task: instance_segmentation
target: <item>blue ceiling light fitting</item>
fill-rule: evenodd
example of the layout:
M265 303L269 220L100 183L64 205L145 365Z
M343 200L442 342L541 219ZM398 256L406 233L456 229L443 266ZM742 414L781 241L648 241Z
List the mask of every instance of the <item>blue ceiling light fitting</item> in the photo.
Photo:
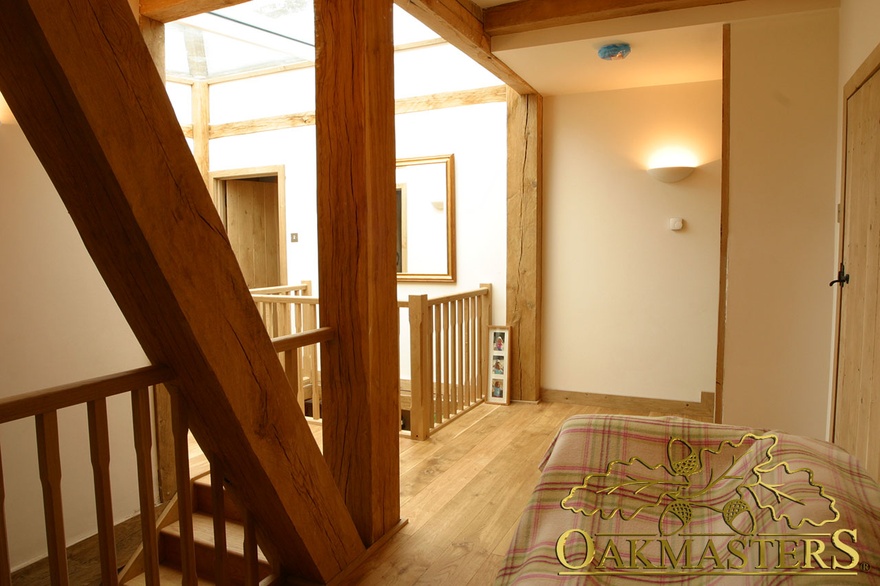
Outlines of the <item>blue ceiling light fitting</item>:
M621 60L626 58L631 52L631 46L627 43L618 43L612 44L605 45L599 48L598 53L599 57L605 60Z

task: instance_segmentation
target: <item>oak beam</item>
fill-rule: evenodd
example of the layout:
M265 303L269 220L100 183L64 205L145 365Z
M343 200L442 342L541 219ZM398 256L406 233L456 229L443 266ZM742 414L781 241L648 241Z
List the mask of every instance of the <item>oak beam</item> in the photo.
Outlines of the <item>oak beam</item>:
M0 89L63 200L91 256L151 362L171 366L177 377L173 384L190 411L192 431L203 448L219 456L230 484L242 495L267 541L278 546L284 571L310 581L329 581L365 550L335 482L302 417L291 416L299 411L204 183L183 136L158 73L127 3L111 0L86 0L60 3L49 0L9 0L0 23Z
M520 0L491 7L484 10L484 18L485 32L491 36L536 30L545 28L643 15L673 10L692 8L738 2L743 0L553 0Z
M439 93L399 99L395 103L395 114L404 114L449 108L506 101L506 86L500 85L492 87ZM210 125L209 134L210 139L307 126L313 126L315 122L315 112L303 112L291 114L284 114L270 117ZM183 127L184 133L194 137L196 124L191 127Z
M323 429L324 453L364 543L370 546L397 525L400 517L398 436L399 432L399 342L394 227L396 219L392 17L392 0L316 0L316 99L318 239L321 325L336 329L336 339L322 347Z
M456 47L520 94L533 94L537 91L491 52L491 39L484 29L481 15L484 11L470 0L395 0L396 4L419 20L451 44Z
M515 342L511 347L512 355L509 361L511 399L536 402L540 398L541 364L542 245L543 100L540 95L521 96L510 90L508 96L508 156L507 291L507 324L511 326Z
M164 23L243 3L248 0L140 0L140 15Z

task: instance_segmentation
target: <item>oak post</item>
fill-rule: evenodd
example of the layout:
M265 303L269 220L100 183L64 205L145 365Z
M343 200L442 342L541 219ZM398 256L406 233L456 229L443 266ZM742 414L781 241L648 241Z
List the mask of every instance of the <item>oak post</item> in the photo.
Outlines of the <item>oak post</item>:
M515 400L536 401L540 399L541 354L542 250L542 181L543 99L539 94L520 95L508 89L508 187L507 325L511 326L517 339L516 344L512 345L509 360L511 398Z
M392 0L353 0L349 2L315 1L316 32L316 112L318 167L318 239L321 325L336 328L338 338L321 347L324 454L364 543L371 545L397 524L400 518L398 440L399 428L399 314L396 301L395 224L396 219L393 71Z
M194 157L208 189L212 190L212 182L210 178L209 143L210 108L209 97L209 86L207 82L197 81L191 85L193 138Z

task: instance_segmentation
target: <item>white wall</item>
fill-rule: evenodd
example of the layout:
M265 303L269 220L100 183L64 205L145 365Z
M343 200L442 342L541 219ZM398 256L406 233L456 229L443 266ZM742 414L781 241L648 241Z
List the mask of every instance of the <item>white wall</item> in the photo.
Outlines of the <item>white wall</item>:
M875 0L841 0L840 10L839 61L839 84L841 88L873 50L880 44L880 3Z
M550 97L545 98L544 310L542 387L548 389L694 401L699 401L701 391L714 392L717 327L719 253L721 125L721 81ZM677 184L662 184L645 173L650 155L666 147L683 147L692 152L702 166L690 177ZM668 222L671 217L684 218L685 230L670 232Z
M506 163L507 157L506 103L494 103L400 115L396 116L396 145L398 158L404 158L451 154L455 156L456 255L457 283L398 283L398 299L405 299L412 294L427 294L431 298L476 289L483 283L492 283L492 324L504 324L506 317L507 189ZM409 379L409 335L407 315L401 311L401 376Z
M427 293L430 297L477 289L481 283L493 283L493 323L503 325L506 313L506 263L507 245L506 104L502 102L400 115L396 116L396 140L397 158L455 154L455 189L457 256L457 282L453 284L404 283L398 284L398 297L402 299L411 294Z
M825 438L831 362L833 291L830 287L835 247L838 74L838 11L832 10L788 16L738 22L731 26L731 128L728 299L724 369L723 422L776 429L819 438Z
M89 257L61 201L19 127L4 123L0 128L0 172L5 180L0 199L0 302L3 312L0 333L0 398L139 367L149 363ZM5 509L11 538L9 544L12 563L16 568L46 555L40 482L38 476L34 424L32 419L0 425L0 437L6 493ZM65 527L68 543L74 543L94 533L96 526L85 407L62 410L59 414L61 444ZM126 396L111 399L108 404L111 436L111 470L115 515L117 522L133 516L138 509L130 402Z

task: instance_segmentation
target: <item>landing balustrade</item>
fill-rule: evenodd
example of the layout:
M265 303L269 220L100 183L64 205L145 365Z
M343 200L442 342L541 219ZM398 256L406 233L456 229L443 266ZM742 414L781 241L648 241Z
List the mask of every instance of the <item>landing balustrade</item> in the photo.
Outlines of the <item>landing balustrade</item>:
M401 376L400 391L402 435L423 441L434 431L484 401L488 368L488 328L491 317L491 285L481 285L480 289L434 298L423 295L413 295L397 304L403 311L400 319L402 355L409 355L408 377ZM319 298L311 296L311 284L305 281L303 285L251 290L303 412L313 421L321 421L321 385L317 342L323 341L318 315ZM290 336L307 335L314 336L315 343L306 343L312 338L302 337L298 348L292 349L287 341Z

